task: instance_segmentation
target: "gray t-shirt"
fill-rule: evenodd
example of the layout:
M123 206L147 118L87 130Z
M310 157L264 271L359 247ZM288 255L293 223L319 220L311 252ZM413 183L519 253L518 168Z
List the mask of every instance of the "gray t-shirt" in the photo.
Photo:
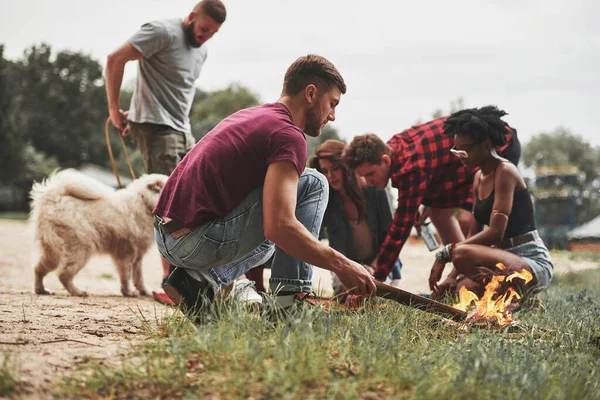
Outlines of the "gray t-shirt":
M151 22L144 25L127 41L144 56L139 61L137 80L130 107L129 120L139 123L147 122L167 125L178 131L191 132L189 116L195 92L194 83L199 76L204 62L207 56L206 44L197 49L189 44L183 23L179 18Z

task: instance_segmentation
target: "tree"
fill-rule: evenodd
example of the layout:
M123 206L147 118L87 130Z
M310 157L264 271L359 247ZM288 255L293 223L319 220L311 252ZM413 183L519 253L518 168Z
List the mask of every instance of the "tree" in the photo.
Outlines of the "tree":
M523 148L522 158L525 166L535 169L539 167L554 167L575 166L581 173L575 184L578 197L576 202L575 221L580 224L590 220L600 214L600 148L594 148L579 136L575 135L565 128L558 128L554 132L535 135Z
M259 98L247 88L238 84L233 84L224 89L213 92L204 92L197 90L192 108L191 115L192 132L198 141L211 130L222 120L232 114L242 109L252 107L260 104Z
M331 139L340 141L345 142L339 135L336 129L330 126L331 125L326 125L322 131L321 135L315 138L306 135L307 140L308 156L308 161L314 155L317 147L326 141Z
M60 52L53 56L50 46L43 44L26 49L21 60L13 61L5 60L0 45L0 139L3 145L0 149L1 166L0 171L0 209L27 209L27 195L33 181L40 181L58 167L76 167L84 163L92 163L109 167L109 161L103 133L107 114L102 69L99 63L88 56L77 52ZM117 159L122 157L121 145L116 145L114 149ZM124 163L118 163L125 169Z
M43 44L38 46L33 46L25 51L24 58L16 63L18 69L17 80L18 84L16 105L19 110L19 119L16 128L38 150L55 157L64 166L77 166L84 162L103 164L106 159L106 150L103 144L103 123L107 113L101 67L99 63L88 56L80 53L63 51L53 57L50 45Z
M3 144L0 148L0 210L4 211L18 209L26 209L28 200L27 195L33 180L40 180L59 166L56 160L39 151L33 147L25 134L19 130L18 125L21 116L20 101L21 94L18 89L20 84L19 78L19 72L17 64L5 59L3 55L3 46L0 46L0 139Z

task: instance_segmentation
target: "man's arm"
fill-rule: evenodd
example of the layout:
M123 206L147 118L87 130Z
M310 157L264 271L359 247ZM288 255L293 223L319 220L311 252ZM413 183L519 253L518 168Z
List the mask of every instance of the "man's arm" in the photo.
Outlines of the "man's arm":
M398 186L398 207L394 215L394 218L388 230L387 235L379 251L377 268L375 272L375 278L381 281L385 280L389 273L409 235L414 223L418 208L422 201L425 191L427 183L427 175L421 170L413 169L405 173L399 172L397 177L392 178L401 183Z
M335 272L347 289L352 289L364 296L374 296L376 289L372 277L363 269L361 265L345 257L340 253L319 241L296 219L295 214L299 176L296 168L292 162L286 161L276 161L269 164L263 188L263 209L265 237L274 243L288 254L294 257L319 267Z
M128 42L126 42L108 56L105 74L106 87L109 115L114 126L121 130L123 135L126 135L127 119L125 114L119 108L119 99L125 64L129 61L137 60L142 58L142 54L137 50Z

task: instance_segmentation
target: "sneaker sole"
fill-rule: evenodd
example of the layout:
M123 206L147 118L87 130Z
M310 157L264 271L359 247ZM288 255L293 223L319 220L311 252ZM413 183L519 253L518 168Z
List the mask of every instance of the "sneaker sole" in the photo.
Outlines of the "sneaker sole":
M183 299L179 292L172 286L170 284L166 283L163 287L164 291L173 302L176 306L185 306L184 302L183 304Z

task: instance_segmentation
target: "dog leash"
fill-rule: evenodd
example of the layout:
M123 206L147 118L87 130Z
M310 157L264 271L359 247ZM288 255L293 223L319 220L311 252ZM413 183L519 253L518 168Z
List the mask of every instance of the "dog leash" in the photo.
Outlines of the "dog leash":
M110 116L106 119L105 126L105 136L107 147L112 168L118 184L119 189L123 188L117 168L110 142L110 137L109 133L110 129ZM132 179L135 180L136 178L129 156L123 137L119 133L119 136L122 146Z

